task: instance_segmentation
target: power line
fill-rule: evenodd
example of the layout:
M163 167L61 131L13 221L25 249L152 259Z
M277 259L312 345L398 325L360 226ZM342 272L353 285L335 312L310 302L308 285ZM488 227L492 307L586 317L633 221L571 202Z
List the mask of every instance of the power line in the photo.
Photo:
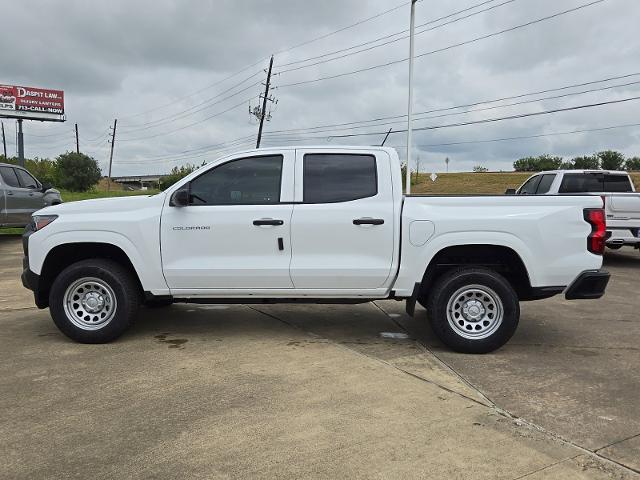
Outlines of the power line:
M410 30L407 29L387 35L365 42L323 54L289 62L280 64L279 66L284 67L317 59L322 58L364 46L394 37L408 32ZM485 0L485 1L475 4L467 8L460 10L439 18L431 20L422 24L416 26L419 28L437 22L468 11L498 0Z
M279 50L274 54L281 54L315 42L329 37L355 27L393 12L402 8L411 3L412 2L405 2L401 4L364 19L358 21L354 23L331 32L322 35L287 48Z
M180 101L190 98L200 93L223 83L260 64L270 57L268 56L261 58L252 64L248 65L228 76L191 93L178 98L169 103L158 106L138 113L121 116L121 119L127 119L136 117L169 107ZM318 41L329 37L355 27L393 12L409 4L411 2L404 2L404 3L381 12L372 16L362 19L351 24L336 30L308 40L292 46L284 48L274 53L278 54L285 53L298 48Z
M440 112L445 112L455 110L462 108L467 108L506 101L519 99L535 95L564 91L570 89L614 81L639 76L640 72L635 73L613 76L603 79L577 83L568 85L540 90L497 98L496 99L476 101L469 103L447 107L435 108L415 113L415 115L423 115ZM302 128L290 129L272 130L268 135L283 133L312 133L316 132L320 129L335 127L345 127L345 129L351 128L352 125L367 124L362 126L371 126L375 122L398 119L404 119L408 116L405 114L389 116L383 116L367 120L363 120L322 125ZM637 82L631 82L632 84Z
M454 112L435 115L425 116L421 118L415 118L415 120L423 120L447 117L492 110L528 104L580 95L640 84L640 80L620 84L584 90L577 92L573 92L556 95L537 98L481 108L470 109L458 112ZM347 129L351 130L376 126L386 126L399 124L405 122L402 120L389 121L370 123L363 125L357 125L339 128L334 127L326 129L316 129L312 131L303 132L299 131L295 133L328 133L337 130L343 130ZM272 132L265 134L271 137L280 135L277 133Z
M409 34L401 37L375 45L342 55L308 64L279 71L277 75L311 67L337 60L385 46L409 38ZM469 14L432 27L416 32L415 35L418 35L444 27L486 12L506 5L514 2L517 0L507 0L499 4ZM382 40L378 39L361 45L362 46ZM433 21L418 26L418 28L425 25L437 22ZM401 34L408 30L391 35L394 36ZM348 49L343 49L343 51L352 49L358 47L351 47ZM331 54L325 54L326 57ZM456 15L452 13L450 16Z
M131 124L122 126L130 132L143 130L166 123L170 123L179 119L193 115L209 107L220 103L226 99L231 98L258 85L260 85L261 81L257 81L234 93L216 102L211 103L212 101L221 97L226 93L238 87L262 72L262 70L260 70L240 82L205 100L182 111L140 124ZM202 106L202 108L197 108Z
M607 0L596 0L591 2L541 18L505 29L462 42L419 54L413 58L419 58L449 50L474 43L513 31L556 18L601 3ZM338 74L330 75L313 79L294 82L286 84L281 84L278 88L283 88L308 84L347 76L365 72L401 63L408 61L408 57L391 61Z
M235 105L224 110L211 115L201 120L172 130L168 132L160 133L149 136L143 137L132 138L120 139L121 142L143 140L160 137L161 136L166 136L191 127L228 112L248 103L248 102L257 97L253 96Z
M122 116L122 118L133 118L165 108L169 106L175 105L175 103L194 96L201 92L223 83L228 80L261 63L263 59L245 67L226 77L222 79L184 96L173 100L172 102L158 106L148 110L134 114Z
M621 103L638 100L640 96L628 98L575 106L515 115L450 124L421 127L414 127L416 131L432 130L497 122L502 121L557 113ZM299 137L291 136L292 138L282 139L284 138L266 139L265 140L285 141L289 142L294 141L307 141L311 139L325 139L330 140L336 138L349 138L365 136L379 136L384 135L389 132L383 131L378 131L374 132L369 132L327 136ZM193 155L188 155L183 158L178 155L173 158L168 158L163 161L176 161L186 158L196 158L207 155L216 150L206 151ZM406 128L392 131L392 134L406 132ZM149 163L144 161L137 162L121 162L131 164L138 164ZM622 128L624 126L618 126L614 127L606 127L602 129ZM248 143L251 137L244 137L245 141L240 143ZM631 124L627 126L633 126L636 124ZM498 139L491 141L500 141ZM561 132L557 134L565 134Z
M595 128L572 130L573 131L556 132L552 132L541 134L507 137L491 139L466 141L451 142L430 144L416 145L419 147L426 148L472 144L489 143L530 139L542 138L546 137L567 135L585 133L591 133L595 132L634 127L640 127L640 123L635 123L631 124L626 124ZM405 146L400 145L398 146L394 146L394 148L401 148Z
M551 114L615 104L624 103L640 99L640 95L621 99L600 102L589 104L585 104L536 112L525 113L513 115L463 122L437 125L420 127L414 127L413 131L423 131L457 127L489 123ZM353 133L336 135L307 137L307 139L316 138L324 139L325 138L348 138L362 136L381 135L385 135L387 131L377 131L373 132ZM407 132L406 129L393 129L392 134Z

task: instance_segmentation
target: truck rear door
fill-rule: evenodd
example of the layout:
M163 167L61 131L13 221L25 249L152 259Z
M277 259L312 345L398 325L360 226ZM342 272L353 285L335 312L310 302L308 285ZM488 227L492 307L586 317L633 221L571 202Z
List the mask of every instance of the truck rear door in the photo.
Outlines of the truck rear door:
M293 210L291 229L292 255L290 273L296 289L362 290L382 288L388 283L393 259L395 222L400 220L394 218L394 197L392 189L390 159L386 152L355 151L346 153L334 153L328 150L315 149L296 150L296 200Z

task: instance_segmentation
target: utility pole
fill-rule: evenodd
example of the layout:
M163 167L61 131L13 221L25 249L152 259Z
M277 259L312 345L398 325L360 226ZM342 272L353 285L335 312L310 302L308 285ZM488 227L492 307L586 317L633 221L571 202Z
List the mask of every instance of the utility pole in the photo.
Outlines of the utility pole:
M25 166L24 149L24 145L23 126L22 124L24 120L20 118L17 120L18 124L18 135L17 139L18 153L18 164L23 167Z
M269 98L269 92L271 79L272 69L274 58L272 54L270 61L268 69L267 77L265 85L265 91L263 96L261 97L263 101L262 105L262 109L256 113L254 109L254 115L258 112L259 123L258 137L257 138L256 149L260 148L261 139L263 130L263 126L265 119L267 116L266 109L267 101L275 101L271 98Z
M114 119L113 131L111 135L111 142L110 153L108 173L108 180L107 189L109 192L110 188L112 171L112 165L114 149L116 134L117 123L117 119Z
M2 131L3 148L5 160L7 159L7 155L6 140L5 135L4 124L3 122L1 123Z
M449 157L447 157L445 158L446 168L446 173L450 172L449 171L449 164L450 160Z
M76 147L76 151L78 154L80 153L79 144L78 125L79 124L75 123L75 129Z
M410 194L411 186L410 171L412 143L412 124L413 102L413 75L414 53L415 9L416 0L411 0L410 29L410 43L409 66L409 81L408 104L408 112L407 119L408 123L407 132L407 168L405 194Z

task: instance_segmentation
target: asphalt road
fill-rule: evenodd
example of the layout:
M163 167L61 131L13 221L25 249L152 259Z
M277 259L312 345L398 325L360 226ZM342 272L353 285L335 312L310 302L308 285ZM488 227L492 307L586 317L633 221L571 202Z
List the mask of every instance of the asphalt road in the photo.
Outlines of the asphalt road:
M491 479L590 478L601 479L640 478L640 345L639 252L610 253L605 261L613 276L607 295L600 301L568 302L558 298L523 304L521 324L515 338L502 350L483 357L451 353L433 338L421 308L414 319L404 315L402 303L390 301L354 306L229 306L177 305L161 310L142 310L138 323L121 340L108 345L79 345L61 336L45 312L33 308L31 294L20 286L21 255L18 237L0 237L0 479L81 478L484 478ZM382 338L381 332L404 334L409 338Z

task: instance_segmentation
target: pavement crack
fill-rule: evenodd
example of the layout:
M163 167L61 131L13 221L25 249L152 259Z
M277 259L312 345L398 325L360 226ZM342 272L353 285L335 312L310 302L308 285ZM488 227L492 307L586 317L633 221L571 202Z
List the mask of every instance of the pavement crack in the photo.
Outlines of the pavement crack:
M534 470L527 473L514 478L511 480L519 480L530 476L558 465L563 463L567 461L573 460L580 456L580 454L574 456L562 459L550 464L546 465Z
M640 436L640 433L638 433L627 437L613 442L604 446L598 448L593 451L595 452L599 452L599 451L624 442L635 438Z
M508 410L501 408L477 387L467 380L452 367L431 350L423 343L418 340L418 344L422 346L426 352L430 353L435 358L445 367L484 399L490 403L490 407L500 414L515 421L518 421L525 425L557 440L563 443L571 446L590 456L598 458L606 463L610 463L630 472L636 473L640 473L640 471L598 453L598 450L591 450L563 437L555 432L552 432L532 422L517 416ZM374 301L373 304L401 329L406 332L409 333L395 318L391 316L381 307ZM630 437L633 438L640 434Z
M456 378L478 394L482 398L490 405L497 408L497 406L495 402L481 391L478 387L465 378L450 365L439 357L436 353L429 349L424 343L416 339L416 343L422 347L424 351L433 356L440 365L446 370L453 374ZM410 335L406 328L396 320L396 318L391 316L379 305L374 300L373 305L377 308L393 322L399 328L406 333Z

